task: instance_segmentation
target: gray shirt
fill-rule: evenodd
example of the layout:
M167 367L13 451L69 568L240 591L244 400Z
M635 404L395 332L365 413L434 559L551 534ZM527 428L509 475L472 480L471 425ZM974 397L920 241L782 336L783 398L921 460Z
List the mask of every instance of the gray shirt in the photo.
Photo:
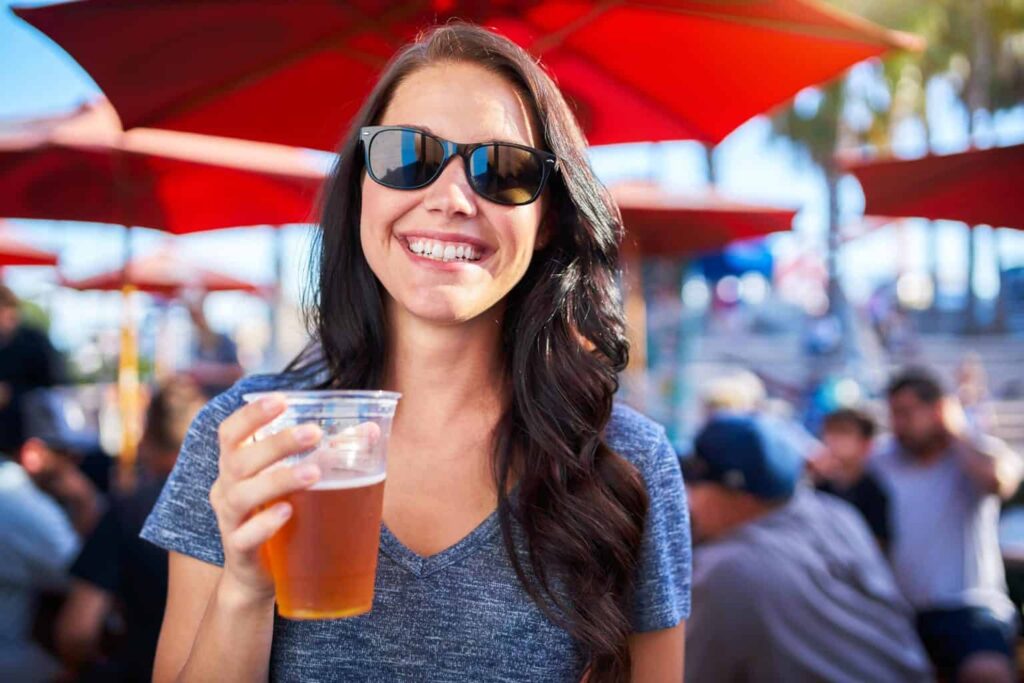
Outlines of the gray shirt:
M870 465L889 494L891 530L890 559L897 582L908 600L918 610L978 606L990 608L1002 619L1012 619L1014 608L1008 597L998 535L1000 501L997 495L980 490L965 472L953 447L936 460L923 466L904 453L895 440L889 440L870 459ZM989 439L989 446L1003 457L1020 460L997 440Z
M36 596L43 590L64 588L67 581L67 568L75 558L79 545L79 540L68 518L54 500L38 489L21 466L0 456L0 680L35 681L49 680L59 669L57 662L31 640L30 631L35 612Z
M901 598L874 539L856 511L838 498L801 488L788 503L719 539L697 547L694 552L693 613L687 625L686 680L691 682L744 681L769 683L895 681L930 681L930 668L915 631L910 608Z
M373 611L347 620L297 621L275 617L271 662L271 679L294 681L580 681L588 655L567 632L547 619L523 589L506 554L495 513L466 537L440 553L425 558L408 549L382 524ZM673 627L689 614L690 553L688 516L678 461L661 427L626 407L616 406L604 435L610 446L638 469L650 498L631 614L634 631L649 631ZM222 566L223 552L215 517L208 500L209 490L217 474L217 426L242 403L242 393L292 386L287 377L278 375L246 378L207 405L193 423L171 476L141 535L159 546ZM523 532L513 525L514 546L525 567L529 567Z

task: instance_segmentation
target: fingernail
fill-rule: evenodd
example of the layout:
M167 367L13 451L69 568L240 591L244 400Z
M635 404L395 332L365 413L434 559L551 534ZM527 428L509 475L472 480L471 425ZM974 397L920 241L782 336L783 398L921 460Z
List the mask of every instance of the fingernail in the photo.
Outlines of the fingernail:
M320 473L319 467L314 464L304 464L296 468L295 475L301 482L310 483L314 481L319 477Z
M297 427L294 433L296 440L301 444L309 445L315 443L320 437L320 427L310 424Z
M279 396L275 395L261 399L260 404L262 409L265 414L272 414L278 411L283 405L283 399Z
M281 519L287 519L291 516L292 512L291 506L287 503L278 503L274 508L274 513Z

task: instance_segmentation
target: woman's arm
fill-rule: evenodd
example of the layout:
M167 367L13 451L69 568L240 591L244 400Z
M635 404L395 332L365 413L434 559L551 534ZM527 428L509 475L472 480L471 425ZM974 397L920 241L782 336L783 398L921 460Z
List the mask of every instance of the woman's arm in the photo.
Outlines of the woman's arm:
M672 628L634 634L629 639L629 644L632 663L632 682L637 683L679 683L683 682L685 635L685 622L681 622Z
M176 681L267 681L273 629L274 597L251 597L252 593L231 584L221 568L172 551L169 558L168 598L154 666L153 683Z

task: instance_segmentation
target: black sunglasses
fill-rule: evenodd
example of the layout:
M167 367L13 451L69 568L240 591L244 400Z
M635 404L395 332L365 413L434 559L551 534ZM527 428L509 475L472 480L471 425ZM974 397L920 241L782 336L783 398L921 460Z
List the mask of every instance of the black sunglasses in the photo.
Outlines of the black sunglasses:
M456 156L463 158L467 181L477 194L492 202L505 205L527 205L538 198L556 164L556 157L551 153L526 146L503 142L455 143L414 128L390 126L368 126L360 128L360 140L363 147L366 167L371 178L380 185L398 190L414 190L427 186L439 177L446 165Z

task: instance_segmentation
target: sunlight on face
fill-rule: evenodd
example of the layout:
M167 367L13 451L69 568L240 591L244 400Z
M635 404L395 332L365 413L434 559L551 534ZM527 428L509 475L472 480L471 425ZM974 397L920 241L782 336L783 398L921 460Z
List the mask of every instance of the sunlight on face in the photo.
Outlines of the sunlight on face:
M536 246L538 230L544 208L544 198L524 206L501 206L478 196L467 183L463 159L454 158L432 184L415 191L384 188L365 175L362 183L361 243L369 265L384 286L398 315L406 314L437 323L452 324L472 320L498 304L525 274ZM478 66L464 63L450 63L421 68L399 85L379 124L419 127L448 140L461 143L500 141L540 147L540 137L525 101L505 79ZM438 262L420 258L410 250L410 241L426 240L444 246L472 246L481 257L473 262Z

